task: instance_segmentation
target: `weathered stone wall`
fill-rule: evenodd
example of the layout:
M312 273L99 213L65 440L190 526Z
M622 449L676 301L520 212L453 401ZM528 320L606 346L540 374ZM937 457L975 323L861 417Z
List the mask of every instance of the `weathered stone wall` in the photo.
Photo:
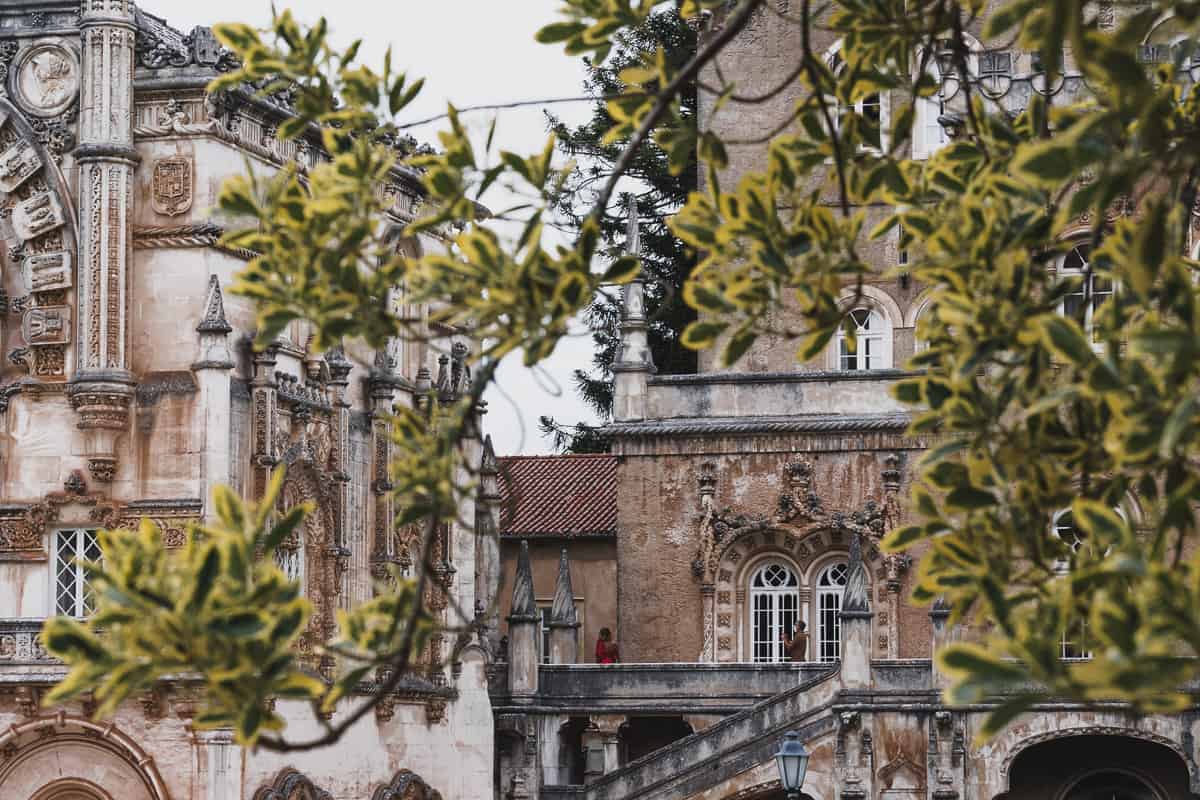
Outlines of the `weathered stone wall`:
M846 515L865 509L869 500L882 503L887 454L905 450L912 444L890 436L849 434L840 437L802 438L764 437L661 441L653 454L624 457L619 472L618 562L620 633L624 656L628 661L698 661L704 640L701 585L692 564L699 557L703 512L699 489L700 476L709 471L717 477L712 507L734 513L766 516L764 530L778 530L770 544L759 535L749 537L735 549L741 554L717 587L717 660L748 660L748 626L744 600L735 596L745 591L753 565L763 557L780 557L798 567L804 588L811 590L816 571L831 560L846 556L848 539L820 536L787 546L785 535L796 527L777 521L779 494L786 492L785 467L799 458L812 464L812 490L829 513L844 512ZM924 609L903 609L896 652L899 657L927 657L929 652L928 621ZM873 574L873 601L877 615L888 611L884 575ZM741 610L727 620L721 619L723 601ZM902 599L910 589L910 575L902 574L898 594ZM876 644L891 622L877 619ZM796 545L808 541L808 552Z
M609 539L535 539L530 539L529 553L536 599L539 605L549 606L554 598L561 548L567 546L571 572L572 589L578 601L582 601L579 634L581 646L581 663L595 662L595 646L601 627L609 627L622 650L622 660L630 660L624 649L623 633L618 623L617 604L618 566L616 541ZM510 612L512 604L512 589L516 568L518 542L507 537L501 541L502 580L499 597L500 616L503 620ZM507 631L507 622L501 625Z

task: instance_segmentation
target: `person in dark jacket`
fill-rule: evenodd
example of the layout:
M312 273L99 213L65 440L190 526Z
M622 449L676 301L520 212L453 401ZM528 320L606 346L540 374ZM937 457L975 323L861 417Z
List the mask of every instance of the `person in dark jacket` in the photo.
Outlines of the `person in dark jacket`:
M785 632L780 635L783 642L785 651L790 661L795 662L806 662L808 640L809 636L806 631L806 623L801 620L797 622L793 635L789 638Z

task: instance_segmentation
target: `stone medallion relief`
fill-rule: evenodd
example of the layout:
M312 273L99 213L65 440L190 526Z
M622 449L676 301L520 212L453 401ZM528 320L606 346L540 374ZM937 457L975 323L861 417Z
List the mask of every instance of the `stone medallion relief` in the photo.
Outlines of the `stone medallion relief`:
M21 54L11 73L11 94L21 108L31 115L44 118L57 116L73 105L78 94L80 83L80 70L78 58L68 47L55 42L43 42L29 48Z

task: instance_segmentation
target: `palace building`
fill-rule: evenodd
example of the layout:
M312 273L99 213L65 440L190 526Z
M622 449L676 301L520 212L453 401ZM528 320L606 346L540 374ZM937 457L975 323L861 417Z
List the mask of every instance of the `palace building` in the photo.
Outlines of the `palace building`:
M486 688L487 647L474 635L432 642L428 659L335 746L291 755L241 750L229 731L196 729L197 689L183 676L123 705L113 719L93 723L90 702L44 710L39 699L66 671L40 647L37 635L47 616L90 612L86 579L75 558L98 555L96 530L152 518L170 547L182 543L187 522L210 518L212 487L227 483L248 500L260 497L273 467L288 466L281 506L315 500L318 510L276 556L316 606L313 621L300 643L321 670L312 648L334 630L336 610L368 600L390 563L413 569L412 542L395 530L387 468L392 444L384 414L434 393L451 400L466 386L468 344L447 330L429 329L427 342L395 341L387 350L312 352L306 327L297 323L266 351L250 350L256 319L251 301L223 293L249 255L219 245L224 223L212 210L223 179L251 168L267 173L293 161L303 171L323 157L318 138L279 141L276 127L292 113L287 92L261 98L252 88L211 96L205 86L231 64L231 56L204 26L183 33L129 0L3 0L0 4L0 394L0 798L7 800L378 800L487 797L493 787L492 718ZM431 608L450 623L447 597L464 609L485 608L498 557L477 549L476 529L490 531L495 489L469 504L438 538ZM398 168L381 190L391 203L387 224L399 228L411 215L420 193L419 177ZM279 701L291 738L308 739L322 729L310 710ZM396 313L420 321L425 313L396 291ZM477 440L469 445L476 464L491 456ZM432 239L399 246L438 247ZM333 719L360 699L348 698Z
M507 666L494 676L498 798L783 800L775 756L787 731L796 731L812 755L802 796L812 800L1170 800L1200 797L1200 707L1172 716L1131 717L1119 707L1046 700L982 746L975 741L986 708L956 709L941 702L945 679L931 664L933 651L962 632L948 628L946 608L917 608L908 601L914 569L908 558L880 553L883 533L906 518L912 467L927 442L907 435L908 413L888 392L914 351L924 296L902 270L906 255L893 238L864 244L879 269L858 294L848 286L843 308L857 326L856 349L839 336L811 363L795 363L796 342L765 335L731 368L718 367L715 352L702 352L697 374L658 375L648 351L642 286L634 282L625 290L613 420L605 428L615 469L614 527L605 532L615 563L584 557L577 529L529 530L501 525L507 605ZM1036 55L1004 42L975 42L969 61L974 86L994 109L1017 113L1039 92L1062 104L1088 91L1068 57L1066 75L1048 84ZM788 0L771 1L721 55L723 74L746 96L766 95L794 67L800 51L799 30L787 20ZM754 106L700 95L701 127L746 142L776 129L798 101L798 85ZM925 158L944 144L965 92L949 77L938 95L917 101L912 158ZM723 185L734 186L743 172L762 167L763 147L731 144ZM622 656L619 664L594 664L595 630L610 625ZM781 637L805 621L809 638L805 662L789 662ZM1167 19L1138 53L1143 60L1162 61L1174 34ZM581 457L542 467L546 480L565 483L594 463ZM864 97L857 110L880 120L885 137L894 97ZM529 471L518 461L511 472L527 497L554 497L555 487L529 487ZM839 44L828 31L812 44L837 71ZM1056 268L1084 273L1088 248L1081 242ZM1087 643L1063 635L1062 658L1088 658ZM616 574L616 611L591 574ZM1097 2L1097 24L1112 27L1118 8ZM1077 541L1068 516L1045 534ZM1114 290L1097 280L1088 296L1096 306ZM559 569L548 568L550 542L561 552ZM868 208L867 231L889 211Z

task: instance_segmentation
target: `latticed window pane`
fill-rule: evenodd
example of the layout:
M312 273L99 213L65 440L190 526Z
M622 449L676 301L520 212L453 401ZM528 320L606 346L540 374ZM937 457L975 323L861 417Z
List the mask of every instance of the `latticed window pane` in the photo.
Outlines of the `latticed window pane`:
M817 656L820 661L836 661L840 656L840 607L843 589L847 582L848 564L838 563L829 566L820 573L817 580L818 643Z
M1066 511L1055 517L1054 530L1055 534L1073 551L1078 551L1085 541L1085 534L1074 525L1073 517L1070 511Z
M54 561L55 575L55 610L57 614L77 617L86 616L94 611L94 596L84 568L78 563L77 559L96 561L101 559L101 551L96 531L85 529L57 530L54 541L55 551Z
M850 312L849 319L855 330L853 342L845 333L844 328L839 328L838 337L839 369L844 370L863 370L878 369L887 367L884 356L885 321L874 311L862 307Z
M1061 270L1064 276L1083 275L1064 297L1062 303L1062 314L1082 322L1085 329L1096 339L1094 320L1096 314L1105 303L1112 298L1116 288L1111 278L1093 273L1090 261L1090 246L1080 245L1075 247L1064 257Z
M791 634L799 617L799 581L795 572L785 564L772 562L756 570L751 581L751 657L753 661L762 663L783 661L787 657L782 640L784 634Z

